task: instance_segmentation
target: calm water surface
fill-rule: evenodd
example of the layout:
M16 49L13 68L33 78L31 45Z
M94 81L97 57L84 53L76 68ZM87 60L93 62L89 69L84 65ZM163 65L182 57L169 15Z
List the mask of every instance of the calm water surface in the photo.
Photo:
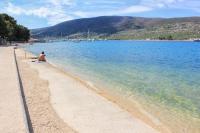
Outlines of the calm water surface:
M103 85L105 88L119 91L128 96L135 95L153 103L159 104L189 114L195 118L200 118L200 43L196 42L174 42L168 41L164 42L154 41L149 42L143 41L98 41L90 42L84 41L79 43L71 42L58 42L41 44L39 43L25 47L27 50L35 54L39 54L41 51L45 51L48 60L62 67L67 71L69 71L85 80L89 81L95 84Z

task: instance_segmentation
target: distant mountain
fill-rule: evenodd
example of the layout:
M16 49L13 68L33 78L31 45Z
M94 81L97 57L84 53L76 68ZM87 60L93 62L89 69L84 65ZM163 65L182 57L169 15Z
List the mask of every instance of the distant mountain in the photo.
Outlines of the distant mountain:
M31 32L32 37L37 38L44 38L49 37L53 38L57 37L72 38L97 38L120 39L183 39L196 38L200 38L200 17L195 17L173 18L146 18L138 17L116 16L100 16L102 17L88 18L78 19L64 22L50 27L36 29L32 29Z

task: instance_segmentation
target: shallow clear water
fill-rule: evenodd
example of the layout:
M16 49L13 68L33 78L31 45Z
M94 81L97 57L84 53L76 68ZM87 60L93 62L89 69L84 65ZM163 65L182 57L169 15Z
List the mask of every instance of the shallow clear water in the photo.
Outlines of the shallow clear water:
M49 60L83 79L98 85L103 85L104 88L120 91L124 94L129 96L132 95L136 95L154 103L163 105L189 114L193 117L200 118L200 43L196 42L177 42L168 41L164 42L154 41L98 41L90 42L84 41L79 43L69 42L39 43L25 47L27 50L35 54L39 54L41 51L45 51L48 59Z

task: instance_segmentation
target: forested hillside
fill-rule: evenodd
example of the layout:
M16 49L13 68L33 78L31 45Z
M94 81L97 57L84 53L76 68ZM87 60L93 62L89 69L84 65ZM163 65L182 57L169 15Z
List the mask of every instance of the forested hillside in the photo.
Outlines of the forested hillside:
M107 16L100 17L90 18L79 19L68 21L49 27L31 30L31 35L36 38L44 38L48 37L49 38L53 37L74 38L74 39L81 38L88 38L88 36L91 38L100 38L105 39L103 38L112 39L157 39L164 40L181 39L200 38L200 17L196 17L174 18L145 18L139 17Z

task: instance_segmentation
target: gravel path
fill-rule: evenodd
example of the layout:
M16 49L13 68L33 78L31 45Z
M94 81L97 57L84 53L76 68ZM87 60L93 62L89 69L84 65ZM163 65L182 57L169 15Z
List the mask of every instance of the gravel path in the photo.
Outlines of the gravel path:
M24 89L25 95L27 102L31 120L34 132L35 133L72 133L76 132L74 131L65 123L58 116L55 112L50 103L50 95L48 85L48 81L42 80L39 76L37 71L33 69L30 68L28 64L23 61L28 61L21 58L23 57L23 53L19 51L17 51L18 61Z

